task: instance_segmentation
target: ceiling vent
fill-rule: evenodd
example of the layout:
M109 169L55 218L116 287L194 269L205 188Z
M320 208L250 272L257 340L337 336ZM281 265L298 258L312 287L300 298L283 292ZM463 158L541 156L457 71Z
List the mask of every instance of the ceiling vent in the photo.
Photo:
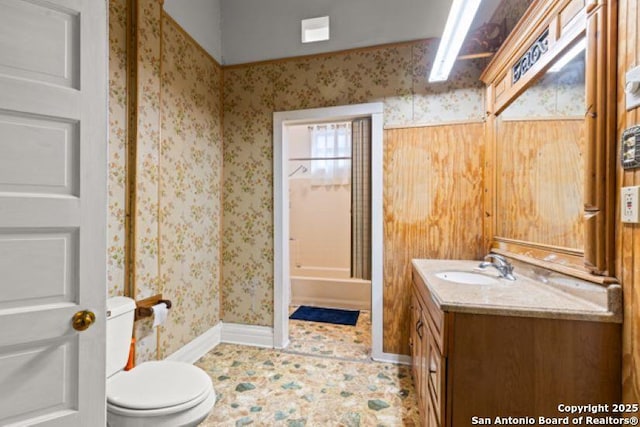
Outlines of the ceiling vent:
M301 39L302 43L309 43L329 40L329 16L324 16L315 18L305 19L301 21Z

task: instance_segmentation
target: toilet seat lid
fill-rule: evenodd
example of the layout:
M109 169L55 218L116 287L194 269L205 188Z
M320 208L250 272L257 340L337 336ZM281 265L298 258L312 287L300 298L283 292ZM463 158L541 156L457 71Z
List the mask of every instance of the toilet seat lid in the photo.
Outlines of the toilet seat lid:
M131 370L117 374L107 382L107 400L110 404L125 408L144 410L164 408L184 404L191 401L196 401L212 389L212 383L210 378L202 369L186 363L166 361L154 361L143 363Z

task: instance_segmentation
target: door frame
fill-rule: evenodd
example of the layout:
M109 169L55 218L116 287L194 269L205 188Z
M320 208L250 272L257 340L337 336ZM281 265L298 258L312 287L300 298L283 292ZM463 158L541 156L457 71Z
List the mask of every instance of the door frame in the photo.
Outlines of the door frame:
M345 121L363 117L370 117L372 125L371 140L372 146L371 154L372 192L371 196L372 210L372 263L371 281L372 355L373 360L399 362L398 355L383 353L383 326L382 322L383 306L383 214L382 207L383 185L383 114L384 106L382 102L369 103L279 112L273 112L273 146L274 152L273 161L274 175L273 179L274 189L274 348L284 348L289 344L288 311L290 299L290 282L289 259L289 191L287 163L289 148L289 143L286 130L286 126L324 122Z

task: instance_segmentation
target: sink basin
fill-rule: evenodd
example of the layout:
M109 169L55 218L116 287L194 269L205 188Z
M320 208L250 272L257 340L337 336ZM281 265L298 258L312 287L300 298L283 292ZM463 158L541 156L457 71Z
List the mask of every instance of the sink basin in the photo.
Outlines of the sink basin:
M440 279L456 283L464 284L483 285L494 285L500 283L498 279L486 276L482 274L470 272L456 271L446 271L444 272L436 273L436 277L440 278Z

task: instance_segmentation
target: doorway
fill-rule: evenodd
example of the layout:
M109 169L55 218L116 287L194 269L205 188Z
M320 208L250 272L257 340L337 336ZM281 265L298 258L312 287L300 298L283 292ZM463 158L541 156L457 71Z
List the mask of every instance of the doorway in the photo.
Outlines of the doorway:
M368 361L371 351L370 216L370 176L371 118L364 117L344 122L327 122L284 126L289 152L288 164L289 204L289 253L290 293L289 344L287 351L299 353Z
M371 355L374 360L393 361L392 355L385 355L382 350L382 209L383 103L368 103L354 105L302 110L274 113L274 283L274 347L285 348L289 343L289 306L291 302L291 262L289 218L290 193L289 182L291 150L288 127L308 124L347 122L359 118L370 118L371 122L371 251L370 255L371 275Z

